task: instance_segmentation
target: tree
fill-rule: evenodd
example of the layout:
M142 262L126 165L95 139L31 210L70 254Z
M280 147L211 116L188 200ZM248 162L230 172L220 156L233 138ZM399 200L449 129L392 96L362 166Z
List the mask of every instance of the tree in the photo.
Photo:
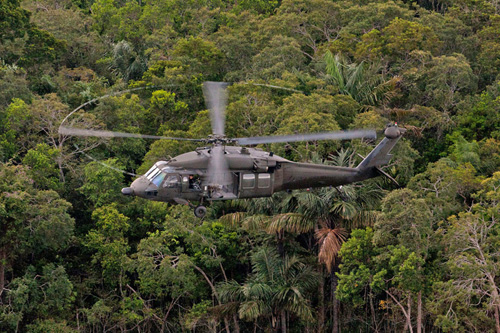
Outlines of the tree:
M71 135L59 133L59 127L69 112L68 111L68 106L61 102L59 98L56 94L48 94L43 97L36 97L30 107L33 130L42 135L47 144L58 151L58 155L55 159L59 169L59 176L61 181L65 182L65 168L71 168L71 162L79 153L88 151L98 146L102 141L98 139L87 139L78 140L77 147L67 145L72 139ZM77 115L67 121L64 125L68 127L78 127L85 128L100 127L94 116L90 114L85 114L81 115Z
M10 0L4 1L0 4L0 35L2 39L2 44L5 40L23 37L26 31L30 26L29 22L30 14L27 10L20 8L20 0Z
M449 118L449 112L455 109L464 94L474 93L477 87L477 77L473 72L467 59L462 54L454 54L447 56L432 57L430 53L412 52L410 55L414 60L413 66L404 71L402 77L404 92L411 106L419 100L420 105L434 107L443 112Z
M192 300L202 295L206 297L203 287L207 280L200 279L199 271L195 268L193 261L182 246L183 239L192 231L194 217L191 211L185 207L178 206L171 209L164 222L164 230L157 230L151 233L138 244L137 251L132 257L129 270L136 273L138 277L135 282L137 289L135 293L142 301L143 308L141 310L158 331L164 330L172 326L180 329L180 323L172 319L179 314L179 306L190 306Z
M385 63L389 62L394 66L402 61L407 62L412 51L418 50L427 51L434 54L439 50L441 43L439 39L430 27L414 22L399 18L395 18L390 24L381 30L374 29L364 34L361 38L361 42L356 45L356 58L360 60L365 59L370 59L374 60L380 58L384 59Z
M424 199L418 199L416 194L409 190L403 189L391 192L382 202L382 212L378 217L375 225L374 242L381 247L387 247L390 252L389 264L386 269L389 274L390 285L402 296L399 302L393 291L386 290L387 294L397 303L406 318L405 326L411 330L411 310L412 296L417 298L417 333L423 332L423 298L431 283L425 276L433 276L429 269L433 249L433 240L434 226L439 218L434 216L430 206ZM406 310L403 305L405 300L408 305Z
M2 121L1 127L3 132L0 136L0 156L3 162L6 162L12 158L17 157L22 154L31 147L34 131L31 126L32 118L28 105L21 99L14 98L11 104L6 109L4 113L0 113ZM23 133L23 137L19 137L21 133Z
M462 103L458 109L456 118L461 132L462 132L465 138L479 140L491 137L496 139L500 139L500 133L498 129L500 125L495 115L498 111L500 106L499 95L500 97L500 82L497 82L490 86L478 96L473 97L469 103Z
M283 333L287 332L287 314L293 314L305 322L312 320L312 310L306 297L307 293L313 288L315 279L312 270L297 257L281 257L274 249L264 247L256 250L252 257L252 274L243 285L232 282L227 282L219 285L222 302L237 302L239 317L247 321L263 318L270 320L271 326L276 328L280 327Z
M26 322L32 323L36 321L38 325L33 324L29 325L33 330L33 326L42 326L41 322L48 318L45 322L46 328L50 327L49 322L57 318L64 318L68 316L72 304L74 300L74 295L73 286L63 266L57 266L51 263L43 266L38 272L34 266L30 266L24 276L16 278L10 283L8 292L6 293L5 300L0 306L0 328L11 331L16 331L22 328ZM70 329L61 323L60 325L55 325L58 329L65 328L68 333Z
M55 160L58 153L57 149L51 148L46 144L38 144L35 149L31 149L28 151L23 159L23 164L29 167L28 175L34 180L34 186L40 189L58 190L60 186L57 167Z
M477 330L491 330L494 326L496 331L500 333L500 291L496 282L499 273L498 252L495 245L499 242L498 236L499 200L500 173L496 172L492 177L483 181L483 188L476 194L477 202L470 212L462 212L457 216L453 215L448 220L449 228L445 240L447 247L446 255L447 259L446 266L449 271L450 280L435 284L434 291L436 296L431 309L437 316L436 324L448 331L464 327Z
M120 189L124 187L124 175L111 168L115 168L120 170L124 167L115 159L109 159L103 163L111 167L107 167L95 161L91 162L84 167L84 183L79 190L92 202L95 207L99 207L108 205L114 202L123 202L123 196Z
M174 93L163 90L157 90L152 93L150 107L145 117L150 121L150 126L154 129L159 129L163 132L161 129L168 129L172 130L183 129L187 129L188 122L192 120L194 114L189 112L188 105L181 101L176 100L176 94Z
M176 59L191 67L194 72L199 73L203 73L204 77L209 80L220 80L221 76L220 69L221 68L220 64L224 62L223 54L221 52L214 43L202 39L198 37L191 37L183 39L179 39L173 49L172 54Z
M362 62L358 64L350 63L339 55L334 56L329 50L324 57L326 68L326 80L332 82L334 86L338 87L340 93L351 97L362 105L384 105L389 103L394 96L396 96L397 90L398 77L394 77L390 79L386 79L384 75L380 74L381 66L374 63L369 65Z
M125 235L129 228L129 219L118 211L115 205L107 205L97 209L92 213L92 217L96 222L96 229L90 231L87 235L85 245L95 251L92 262L102 268L102 277L105 282L113 285L118 284L120 293L123 295L124 289L126 283L125 270L128 260L127 253L130 249Z
M119 75L126 81L132 80L136 80L142 77L142 74L146 71L147 67L146 59L135 51L130 43L126 41L120 41L114 46L113 50L112 67L117 75Z
M57 2L49 1L24 1L23 8L28 9L31 13L32 22L41 29L45 30L51 34L56 38L66 44L66 51L60 55L62 61L66 67L73 68L83 66L89 68L95 68L98 60L103 57L108 50L102 39L99 38L98 34L90 29L92 22L89 16L67 3L63 5Z
M0 238L0 295L4 291L6 283L6 271L11 269L16 262L16 258L25 258L26 254L33 253L34 257L42 253L50 253L66 246L73 231L74 225L74 219L68 214L71 204L60 198L56 192L36 190L33 186L33 181L28 176L28 171L25 167L2 164L0 168L0 174L3 181L0 186L0 210L2 234Z
M339 265L340 271L338 274L337 298L341 301L349 301L355 308L365 305L365 311L371 314L370 323L372 330L378 330L378 321L375 308L376 294L382 290L384 285L383 277L387 271L378 269L377 261L372 259L380 253L380 249L373 244L373 230L368 227L365 229L357 229L353 230L348 240L343 245L339 254L343 262ZM363 295L368 295L368 306Z

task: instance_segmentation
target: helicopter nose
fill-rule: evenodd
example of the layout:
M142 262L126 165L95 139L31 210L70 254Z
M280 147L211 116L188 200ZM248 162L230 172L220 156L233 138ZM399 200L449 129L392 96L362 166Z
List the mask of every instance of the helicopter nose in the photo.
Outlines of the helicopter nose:
M130 187L125 187L124 189L123 187L121 191L123 195L132 195L134 194L134 190Z
M145 191L149 184L149 182L146 178L141 176L142 177L140 177L133 181L129 188L123 188L121 193L125 194L129 192L134 195L137 196L141 197L145 197Z

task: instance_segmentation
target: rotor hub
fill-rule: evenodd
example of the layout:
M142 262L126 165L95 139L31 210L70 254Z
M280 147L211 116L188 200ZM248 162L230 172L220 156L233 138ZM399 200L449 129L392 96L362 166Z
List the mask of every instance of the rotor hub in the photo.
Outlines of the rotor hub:
M207 139L205 139L205 142L209 144L213 144L215 145L219 144L224 145L226 144L235 142L235 140L230 138L228 138L224 135L212 134L213 135L209 135Z

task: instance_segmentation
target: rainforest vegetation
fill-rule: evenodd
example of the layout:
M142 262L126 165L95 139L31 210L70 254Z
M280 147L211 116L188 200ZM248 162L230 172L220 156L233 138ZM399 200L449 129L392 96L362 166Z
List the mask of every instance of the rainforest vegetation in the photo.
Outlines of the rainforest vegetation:
M491 332L500 332L500 6L499 0L74 0L0 0L0 332ZM211 204L206 219L196 219L189 207L122 196L121 192L134 178L109 167L141 175L156 162L196 148L192 143L124 138L104 139L73 137L57 133L62 120L76 107L104 95L110 96L89 103L66 121L72 127L194 138L203 138L212 132L200 85L206 80L231 82L225 134L234 137L302 133L355 128L374 128L380 131L393 121L408 129L384 170L399 182L400 187L382 177L347 186L276 193L273 197ZM291 160L355 167L377 141L355 140L265 145L261 147ZM254 83L290 88L276 89ZM120 94L126 89L145 88Z

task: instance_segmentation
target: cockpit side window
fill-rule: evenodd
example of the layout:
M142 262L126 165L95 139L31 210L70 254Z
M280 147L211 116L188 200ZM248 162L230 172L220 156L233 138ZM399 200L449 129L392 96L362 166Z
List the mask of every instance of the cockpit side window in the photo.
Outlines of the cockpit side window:
M179 187L180 183L179 184L179 179L177 175L168 175L162 187L173 188Z

